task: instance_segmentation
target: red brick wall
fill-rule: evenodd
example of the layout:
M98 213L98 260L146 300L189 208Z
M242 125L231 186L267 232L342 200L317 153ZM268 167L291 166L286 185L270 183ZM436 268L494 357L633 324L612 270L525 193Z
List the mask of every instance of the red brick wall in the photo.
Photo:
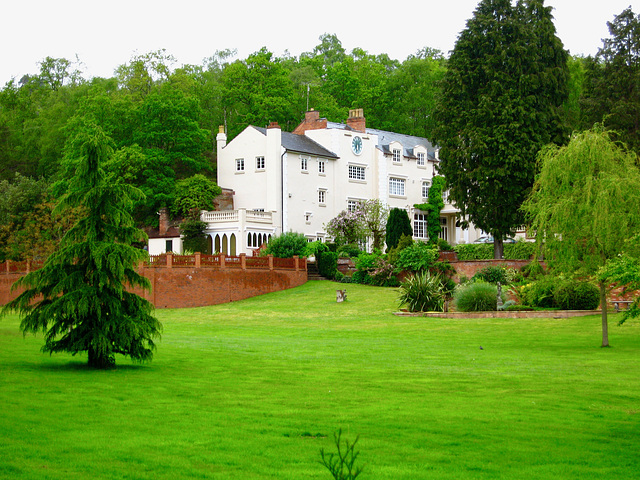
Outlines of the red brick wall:
M154 304L156 308L176 308L205 306L236 301L258 295L291 288L304 284L307 280L307 269L295 270L277 270L226 268L227 269L182 267L164 268L143 267L138 271L152 282L152 292L135 291ZM10 292L11 286L24 273L11 273L9 274L0 274L0 305L4 305L17 296L20 292Z
M480 269L491 266L499 266L507 268L512 268L518 271L525 265L531 262L531 260L492 260L457 261L450 262L457 272L454 278L455 282L463 275L470 278Z

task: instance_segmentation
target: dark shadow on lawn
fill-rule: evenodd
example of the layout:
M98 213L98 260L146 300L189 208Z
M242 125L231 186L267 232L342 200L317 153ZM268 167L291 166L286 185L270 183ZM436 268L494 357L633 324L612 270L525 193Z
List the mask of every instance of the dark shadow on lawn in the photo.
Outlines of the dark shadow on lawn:
M13 363L12 367L22 368L26 370L33 370L57 372L71 371L82 372L98 372L103 371L107 372L130 371L135 371L148 368L149 364L124 364L120 365L116 364L115 368L103 370L93 368L88 365L86 361L74 360L63 363L37 363L19 362Z

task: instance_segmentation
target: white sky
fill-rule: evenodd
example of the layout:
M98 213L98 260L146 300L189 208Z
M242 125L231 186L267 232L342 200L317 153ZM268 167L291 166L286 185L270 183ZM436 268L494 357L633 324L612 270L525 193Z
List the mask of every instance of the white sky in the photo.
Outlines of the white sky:
M133 54L165 49L177 59L178 64L199 64L217 50L238 49L237 58L244 58L264 46L278 56L287 50L294 56L314 49L323 33L336 34L347 52L358 46L372 54L386 53L401 61L426 45L447 52L453 49L457 36L473 13L479 0L378 0L305 2L289 0L177 0L112 0L106 3L87 0L11 0L2 7L0 42L3 54L0 60L0 89L12 78L39 71L38 62L48 56L73 60L77 55L84 64L84 76L112 76L116 67L129 61ZM553 7L557 33L571 54L595 54L608 34L606 23L629 6L638 14L638 0L548 0L544 3Z

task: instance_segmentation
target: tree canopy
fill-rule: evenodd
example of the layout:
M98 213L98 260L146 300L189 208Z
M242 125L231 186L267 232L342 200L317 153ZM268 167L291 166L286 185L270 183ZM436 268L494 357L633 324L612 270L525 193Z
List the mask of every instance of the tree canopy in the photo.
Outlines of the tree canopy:
M589 58L586 62L586 77L582 104L584 112L584 123L588 128L595 122L601 122L615 134L617 139L624 142L638 154L640 154L640 15L635 15L630 6L615 17L612 22L606 22L611 36L603 40L603 44L595 58Z
M623 252L624 242L640 232L640 170L635 166L636 156L617 146L610 138L610 134L599 127L574 135L566 147L549 146L542 150L539 156L541 170L530 196L523 205L523 210L527 214L549 267L572 276L594 277L607 262ZM605 283L601 278L600 283L603 333L602 346L608 346L607 313Z
M563 143L564 137L560 108L567 96L567 53L556 35L550 7L545 7L542 0L521 0L514 4L509 0L482 0L459 37L449 60L434 114L436 123L431 139L440 146L440 173L444 175L450 188L450 196L464 215L479 228L492 234L496 240L494 253L497 259L502 256L502 239L513 232L525 220L519 208L531 189L536 171L536 155L541 147L551 142Z

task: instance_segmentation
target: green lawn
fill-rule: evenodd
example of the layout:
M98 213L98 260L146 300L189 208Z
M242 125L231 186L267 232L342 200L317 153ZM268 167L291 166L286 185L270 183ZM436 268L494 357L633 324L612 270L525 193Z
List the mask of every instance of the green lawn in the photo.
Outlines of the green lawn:
M351 441L360 434L358 447L365 470L359 479L638 479L640 470L640 321L633 320L618 328L615 315L610 322L610 349L600 349L600 319L594 316L571 319L499 319L461 320L395 317L396 290L347 284L348 302L335 303L335 282L312 282L295 289L215 307L157 311L165 331L152 364L138 365L120 357L115 371L92 371L85 367L86 357L41 354L42 336L22 338L15 315L0 319L0 479L331 479L320 462L320 447L333 452L332 435L340 427Z

